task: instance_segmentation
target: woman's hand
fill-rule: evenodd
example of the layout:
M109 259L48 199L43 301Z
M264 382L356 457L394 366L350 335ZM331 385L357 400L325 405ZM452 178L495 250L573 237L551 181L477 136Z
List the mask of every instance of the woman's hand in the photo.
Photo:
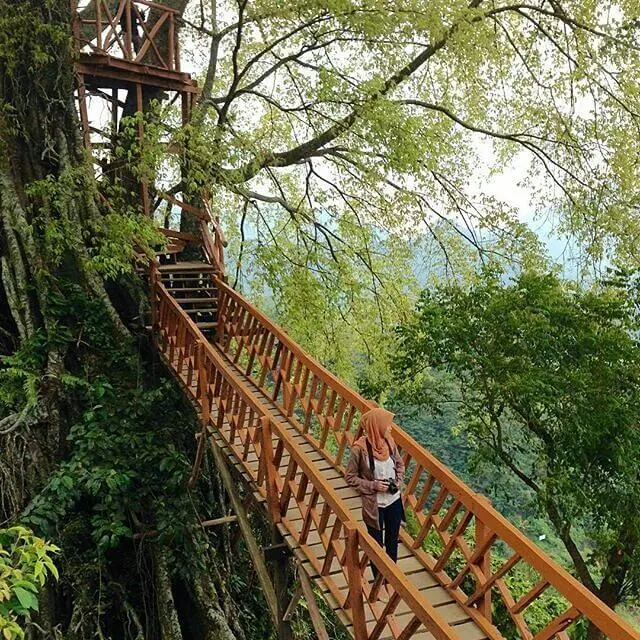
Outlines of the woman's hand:
M376 492L388 492L388 481L376 480L374 486Z

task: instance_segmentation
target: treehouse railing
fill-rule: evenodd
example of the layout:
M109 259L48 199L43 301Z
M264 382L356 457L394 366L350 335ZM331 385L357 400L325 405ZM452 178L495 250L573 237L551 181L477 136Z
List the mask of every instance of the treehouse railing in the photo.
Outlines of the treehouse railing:
M205 201L205 208L201 209L184 202L168 194L162 193L159 197L170 205L178 207L187 214L197 219L200 233L197 243L202 245L203 251L208 262L216 267L218 273L224 277L225 269L224 251L227 245L227 242L219 222L219 218L214 215L209 205ZM180 234L184 236L189 234ZM166 233L167 229L162 232Z
M407 470L403 495L408 514L408 525L401 530L401 539L415 550L422 563L483 628L489 637L498 637L494 623L505 636L529 640L566 639L568 630L587 620L610 638L629 640L639 637L619 616L543 552L490 505L489 501L473 491L398 426L393 426L393 437L401 451ZM358 423L363 412L375 406L347 386L313 359L281 329L220 279L215 279L219 293L217 343L231 361L240 367L248 380L271 398L303 436L325 454L336 467L343 470L353 441L360 435ZM287 475L286 481L278 476L275 482L287 496L283 503L280 492L280 515L295 491L286 488L291 480ZM554 614L545 620L540 620L539 605L553 598ZM525 576L534 586L525 592L518 591L518 575ZM375 557L367 543L361 545L360 552ZM238 401L222 398L222 407ZM327 526L326 513L321 523ZM338 525L339 533L344 533L342 525Z
M95 0L91 18L84 17L82 12L78 13L75 27L76 37L80 42L81 48L92 54L101 54L134 63L145 64L169 71L180 71L179 61L180 57L176 26L178 11L160 4L143 0Z

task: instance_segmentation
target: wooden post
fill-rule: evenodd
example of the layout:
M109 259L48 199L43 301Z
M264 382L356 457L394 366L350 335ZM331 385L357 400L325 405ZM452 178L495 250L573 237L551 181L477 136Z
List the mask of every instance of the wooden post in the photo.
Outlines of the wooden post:
M182 125L185 126L189 124L190 118L190 96L188 92L181 92L181 105L182 121Z
M132 40L133 29L132 24L132 13L131 0L124 0L125 4L125 25L126 23L125 32L125 58L130 61L133 61L134 57L133 53Z
M76 41L75 46L78 49L81 45L81 34L82 28L80 15L78 13L78 0L71 0L70 4L71 8L72 17L72 29L73 35Z
M84 143L85 149L90 152L91 150L91 141L89 119L88 114L86 90L84 78L80 73L77 77L78 96Z
M207 431L210 419L210 406L209 393L208 370L206 365L205 350L205 346L200 340L197 345L197 359L198 381L197 399L201 408L201 416L202 430L199 435L196 456L190 477L188 481L188 486L193 487L198 480L203 459L208 432Z
M137 111L140 115L136 116L139 118L138 127L138 142L141 154L143 149L144 127L142 116L144 110L143 89L141 84L136 84L136 107ZM140 191L143 211L145 215L150 215L150 205L147 180L147 177L142 177L140 181Z
M267 495L267 507L272 525L277 525L281 520L279 493L276 476L277 472L274 464L271 426L269 417L265 416L260 419L261 427L261 443L262 447L261 456L265 472L265 487Z
M181 72L180 51L179 38L174 36L174 46L175 48L174 53L175 67L175 71ZM187 95L188 98L191 97Z
M277 634L278 640L294 640L293 632L291 628L290 622L285 619L285 616L289 602L288 595L291 574L290 567L290 563L288 555L280 555L278 559L270 563L272 570L272 579L278 604L278 615ZM282 545L284 540L275 524L272 528L272 545Z
M329 636L320 613L311 582L309 578L303 569L299 566L298 574L305 599L307 603L309 615L318 640L330 640Z
M102 0L96 0L95 4L96 8L96 25L97 47L98 50L102 50L103 45L102 38Z
M349 590L344 609L351 609L355 640L367 640L367 634L362 583L362 574L359 560L358 545L358 532L356 524L352 522L346 522L344 525L346 536L346 550L345 554L347 575Z
M115 150L117 142L118 134L118 120L119 112L118 114L119 102L119 90L114 87L111 94L111 139L112 149Z
M175 17L173 13L169 14L168 37L168 67L172 72L175 68Z
M152 260L150 267L150 298L151 316L152 340L156 345L156 339L158 327L157 301L156 290L158 279L158 272L156 260Z
M277 596L266 565L265 560L251 529L251 525L244 505L238 491L237 484L233 479L229 470L223 453L214 438L209 438L210 447L215 464L230 500L233 510L238 519L238 524L246 543L247 549L255 568L262 591L267 602L274 626L278 627L280 622Z
M492 621L492 613L491 590L489 588L478 602L477 607L480 613L490 622ZM485 524L479 520L477 516L475 518L475 542L476 548L479 548L485 541L489 531ZM490 574L490 549L488 549L478 561L478 565L487 579ZM478 581L477 588L481 586Z
M217 304L217 323L215 335L215 342L223 348L224 348L225 318L226 305L227 301L227 296L223 290L218 287Z

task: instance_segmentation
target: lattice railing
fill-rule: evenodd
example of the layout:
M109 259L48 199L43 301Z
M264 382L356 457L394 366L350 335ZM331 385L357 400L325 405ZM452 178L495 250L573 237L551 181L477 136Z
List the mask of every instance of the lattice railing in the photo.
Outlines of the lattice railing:
M563 639L587 620L609 637L629 640L639 637L623 620L566 571L554 562L492 507L487 500L473 491L398 426L394 425L393 436L405 460L407 481L403 494L410 522L401 532L401 539L416 551L423 562L460 603L471 610L476 620L496 625L505 636L530 640ZM315 444L338 468L343 469L352 443L360 434L358 425L361 414L375 405L361 397L309 356L284 332L230 287L218 279L219 295L217 342L227 355L262 392L269 395L306 439ZM523 575L532 586L525 594L519 591ZM541 617L541 610L553 612L547 618Z
M195 242L201 245L206 260L216 268L223 278L225 273L225 259L224 254L227 243L218 217L214 215L208 203L205 201L203 210L165 193L160 193L159 197L160 201L165 201L169 207L176 207L186 214L197 219L200 233Z
M109 56L131 62L150 65L169 71L179 71L180 58L176 26L179 11L154 2L143 0L95 0L94 9L89 19L83 12L78 13L76 25L76 38L80 41L81 47L90 52Z

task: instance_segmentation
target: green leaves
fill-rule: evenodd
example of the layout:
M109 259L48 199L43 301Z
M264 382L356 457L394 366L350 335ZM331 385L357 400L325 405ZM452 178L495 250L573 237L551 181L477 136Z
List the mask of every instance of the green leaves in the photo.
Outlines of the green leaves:
M232 187L246 181L248 189L284 201L279 211L283 225L298 208L320 211L329 204L339 217L358 210L361 225L384 225L394 233L430 233L441 246L440 259L449 260L459 269L456 241L458 236L491 251L525 254L532 260L539 254L514 207L506 177L498 183L494 177L522 166L530 202L522 203L520 214L541 213L563 232L575 234L593 261L616 251L633 263L633 238L637 237L638 167L637 138L640 55L633 39L636 12L629 3L595 3L591 0L564 1L560 12L548 4L413 0L394 3L376 1L288 2L286 8L271 0L251 1L243 20L231 10L210 27L221 35L209 70L217 72L204 110L194 126L196 143L187 150L204 175L197 183L227 192L215 203L238 209L247 201L265 210L259 199L242 194ZM210 54L210 43L202 39L202 56Z
M635 576L639 568L635 538L640 529L636 506L640 498L640 478L637 461L640 450L640 345L638 341L638 318L625 290L604 286L581 289L549 273L525 272L509 278L503 271L484 271L476 282L467 287L455 284L424 291L413 319L398 330L398 351L393 362L396 375L409 378L432 366L455 385L439 387L445 394L440 401L458 402L460 423L485 459L510 471L536 493L541 509L546 512L564 541L574 521L583 525L590 532L607 575L607 554L612 545L626 547L628 576Z
M90 514L90 533L100 557L132 536L132 514L156 513L161 522L154 523L162 533L162 539L181 535L180 531L189 518L189 508L183 497L190 464L183 451L176 446L182 433L174 434L174 410L181 405L177 390L167 383L151 389L110 385L100 378L92 387L91 407L71 429L69 435L70 455L50 478L43 491L27 508L24 518L48 533L62 527L81 510Z
M8 529L0 529L0 631L4 640L24 639L24 631L19 624L21 620L28 620L33 612L38 610L37 592L51 575L58 580L58 572L51 557L60 549L34 536L31 531L21 526L15 526Z

